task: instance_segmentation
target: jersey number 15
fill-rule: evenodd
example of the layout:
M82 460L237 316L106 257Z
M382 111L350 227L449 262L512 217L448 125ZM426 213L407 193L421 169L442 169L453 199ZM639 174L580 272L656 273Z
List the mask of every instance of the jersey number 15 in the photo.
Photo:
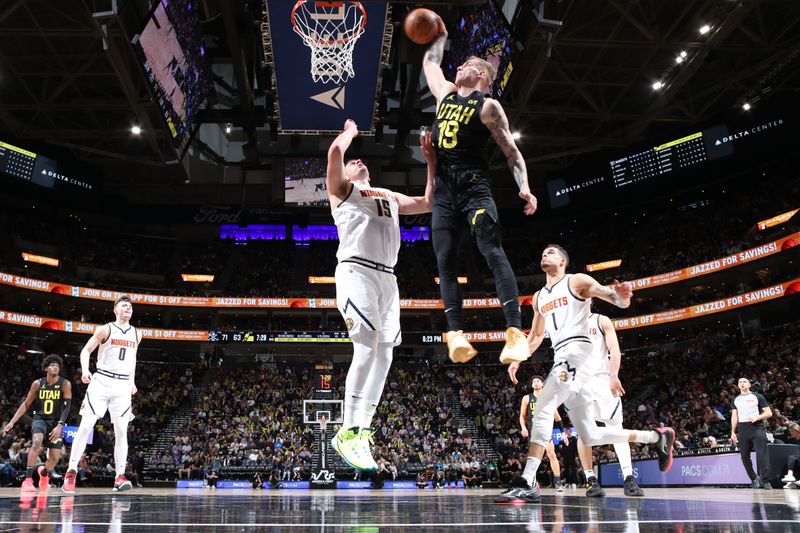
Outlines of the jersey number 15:
M378 216L382 216L391 217L391 209L389 201L385 199L376 198L375 200L377 207Z

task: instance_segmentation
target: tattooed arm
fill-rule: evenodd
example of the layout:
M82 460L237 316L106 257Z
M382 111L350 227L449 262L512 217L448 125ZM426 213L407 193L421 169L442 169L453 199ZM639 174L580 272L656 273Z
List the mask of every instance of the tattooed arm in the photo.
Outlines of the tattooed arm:
M423 61L423 70L425 74L428 85L438 104L444 96L456 90L456 86L445 78L440 65L442 61L444 52L444 47L448 34L445 26L441 18L438 18L439 32L437 36L429 47L424 56Z
M610 286L603 286L590 276L585 274L579 273L570 276L568 283L571 290L577 295L582 298L597 298L602 299L620 308L626 308L630 306L633 291L630 283L626 282L624 284L614 279L614 284Z
M537 209L537 199L531 193L528 181L527 169L523 158L512 137L509 127L508 120L502 107L496 100L486 97L481 110L480 118L490 131L496 143L507 158L508 164L519 190L519 196L527 202L524 208L525 215L532 215Z

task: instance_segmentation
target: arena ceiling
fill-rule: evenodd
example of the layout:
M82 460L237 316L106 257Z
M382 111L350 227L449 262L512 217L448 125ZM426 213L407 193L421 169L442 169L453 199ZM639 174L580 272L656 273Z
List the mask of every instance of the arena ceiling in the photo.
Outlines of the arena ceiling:
M610 0L601 2L540 0L529 3L534 6L516 32L524 48L503 100L513 128L523 133L518 143L533 173L542 173L568 165L580 154L603 149L627 146L702 123L719 114L739 112L745 100L754 105L780 94L796 94L800 85L800 2L793 0L718 0L714 1ZM175 163L175 154L130 45L133 25L114 12L115 0L74 0L62 2L11 0L0 6L0 136L10 140L48 143L70 151L77 159L104 170L112 182L133 179L156 182L183 182L183 173ZM238 140L254 142L260 154L246 158L251 167L268 166L270 156L287 153L289 145L269 141L272 109L259 29L262 0L200 0L214 63L231 74L217 79L217 108L205 118L215 124L233 123ZM386 111L380 119L391 131L380 139L382 157L397 157L392 146L404 146L412 121L431 119L422 109L433 100L420 83L398 83L399 77L419 77L419 59L397 30L385 91L401 107ZM215 152L210 146L196 146L210 164L241 164L242 154ZM457 18L459 0L424 3L451 21ZM392 2L397 23L411 6L410 2ZM145 132L134 138L129 129L135 121ZM131 3L146 12L148 2L140 0ZM705 23L712 27L704 36L698 30ZM658 91L651 86L660 79L665 85ZM675 62L681 51L687 52L681 64ZM495 155L495 166L505 163Z

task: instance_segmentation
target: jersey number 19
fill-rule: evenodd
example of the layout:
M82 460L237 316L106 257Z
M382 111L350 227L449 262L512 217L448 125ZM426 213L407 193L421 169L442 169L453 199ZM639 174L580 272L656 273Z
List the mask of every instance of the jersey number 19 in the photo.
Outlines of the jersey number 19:
M438 144L438 148L451 149L456 147L458 141L457 138L457 134L459 127L459 122L454 120L448 120L440 123L439 127Z

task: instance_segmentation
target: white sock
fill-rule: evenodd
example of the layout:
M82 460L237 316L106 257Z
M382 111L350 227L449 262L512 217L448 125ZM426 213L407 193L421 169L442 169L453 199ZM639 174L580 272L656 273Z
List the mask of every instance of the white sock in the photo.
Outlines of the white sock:
M630 430L635 436L635 442L644 443L654 443L658 442L660 435L657 431L650 431Z
M365 387L374 361L377 349L377 332L361 331L352 337L354 351L352 361L346 378L343 420L343 428L348 429L354 427L360 427L366 416L367 399Z
M541 463L541 459L534 457L528 456L524 470L522 474L523 479L525 479L530 486L534 488L535 484L534 481L536 477L536 474Z
M92 415L84 415L81 420L81 423L78 430L75 435L72 445L68 466L68 470L72 470L77 471L77 466L82 456L87 444L89 435L97 420L97 417Z
M633 474L630 446L629 444L615 443L613 446L616 454L618 458L622 473L624 479Z
M594 472L594 471L590 469L591 470L584 470L584 474L586 478L587 482L590 478L595 477Z
M361 419L356 421L361 428L370 429L373 417L381 398L387 376L392 362L394 344L384 343L379 343L375 352L370 370L364 385L364 390L365 400L361 414Z
M116 473L116 477L124 475L127 461L128 449L128 443L127 432L128 422L127 419L123 421L119 420L115 420L113 425L115 434L114 456Z

